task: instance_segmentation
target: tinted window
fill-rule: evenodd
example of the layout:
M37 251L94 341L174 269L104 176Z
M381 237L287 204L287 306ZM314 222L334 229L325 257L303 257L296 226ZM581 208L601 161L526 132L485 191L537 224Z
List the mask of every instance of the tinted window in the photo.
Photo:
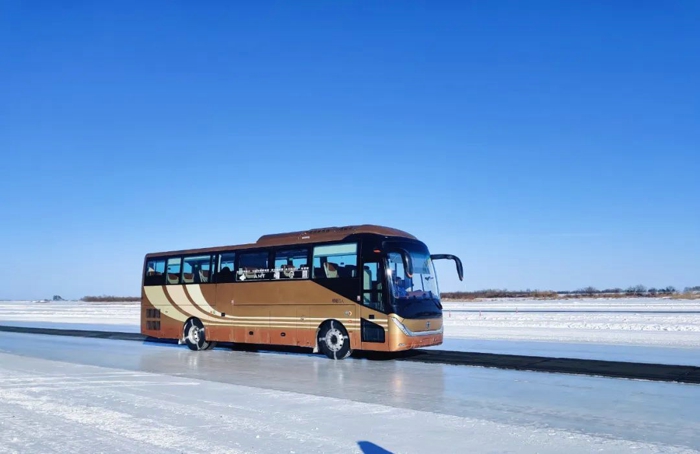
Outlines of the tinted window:
M314 278L352 278L357 277L357 243L349 243L347 244L339 244L319 246L314 248L313 259L313 272Z
M180 279L181 267L181 258L172 258L168 259L167 263L166 278L166 282L169 284L179 284Z
M166 261L165 258L147 259L146 268L146 273L144 279L144 285L163 285L165 282L165 265Z
M188 257L183 258L182 273L182 283L186 284L197 283L206 283L210 282L211 268L211 256L207 255L202 256Z
M273 279L304 279L309 277L308 264L308 249L295 249L293 250L286 250L276 251L275 256L273 274Z
M235 253L231 252L232 253L224 253L220 255L216 282L223 283L234 282L234 278L235 276L234 271L235 267L234 263L235 259Z
M268 260L269 256L268 252L255 252L251 253L243 253L239 254L239 266L236 275L236 281L259 280L269 278Z

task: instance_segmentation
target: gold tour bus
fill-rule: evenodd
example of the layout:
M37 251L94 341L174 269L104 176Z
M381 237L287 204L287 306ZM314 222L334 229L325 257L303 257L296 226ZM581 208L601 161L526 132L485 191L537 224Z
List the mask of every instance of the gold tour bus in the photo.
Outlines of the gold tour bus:
M373 225L328 228L263 236L253 244L146 254L144 265L142 291L141 332L150 337L176 339L193 350L208 350L218 342L245 343L305 347L322 352L332 359L344 359L355 350L392 352L441 344L443 339L442 309L433 260L450 259L455 261L459 279L463 279L462 263L456 256L445 254L431 255L426 245L404 231Z

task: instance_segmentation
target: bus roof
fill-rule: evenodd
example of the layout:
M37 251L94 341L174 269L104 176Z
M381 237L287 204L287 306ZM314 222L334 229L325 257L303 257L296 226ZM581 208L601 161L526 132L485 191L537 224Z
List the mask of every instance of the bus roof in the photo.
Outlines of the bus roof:
M362 225L321 228L302 231L274 234L263 235L255 243L174 251L150 253L145 257L185 254L207 253L240 249L249 249L259 247L265 247L289 245L323 242L340 241L351 235L358 234L374 234L389 237L398 237L412 239L417 239L412 235L402 230L376 225L366 224Z

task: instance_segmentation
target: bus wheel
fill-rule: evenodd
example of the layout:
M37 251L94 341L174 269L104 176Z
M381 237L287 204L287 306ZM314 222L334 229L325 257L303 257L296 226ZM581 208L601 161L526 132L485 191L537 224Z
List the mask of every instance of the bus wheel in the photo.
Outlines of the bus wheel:
M352 352L350 345L350 339L346 330L343 325L339 322L331 320L324 323L319 331L318 341L319 349L330 358L336 360L346 359Z
M203 349L206 350L210 350L214 349L217 345L217 342L215 341L208 341L208 346Z
M190 349L194 351L206 350L212 347L210 342L207 342L205 336L204 324L198 318L190 318L185 324L183 330L183 335L185 342Z

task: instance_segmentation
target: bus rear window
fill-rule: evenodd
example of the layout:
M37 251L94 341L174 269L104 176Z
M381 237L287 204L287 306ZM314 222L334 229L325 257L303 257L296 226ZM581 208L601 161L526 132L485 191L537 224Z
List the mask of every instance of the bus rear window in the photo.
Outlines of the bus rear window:
M144 285L163 285L165 282L165 277L164 273L165 269L165 258L159 258L157 259L151 259L147 260L144 281Z

